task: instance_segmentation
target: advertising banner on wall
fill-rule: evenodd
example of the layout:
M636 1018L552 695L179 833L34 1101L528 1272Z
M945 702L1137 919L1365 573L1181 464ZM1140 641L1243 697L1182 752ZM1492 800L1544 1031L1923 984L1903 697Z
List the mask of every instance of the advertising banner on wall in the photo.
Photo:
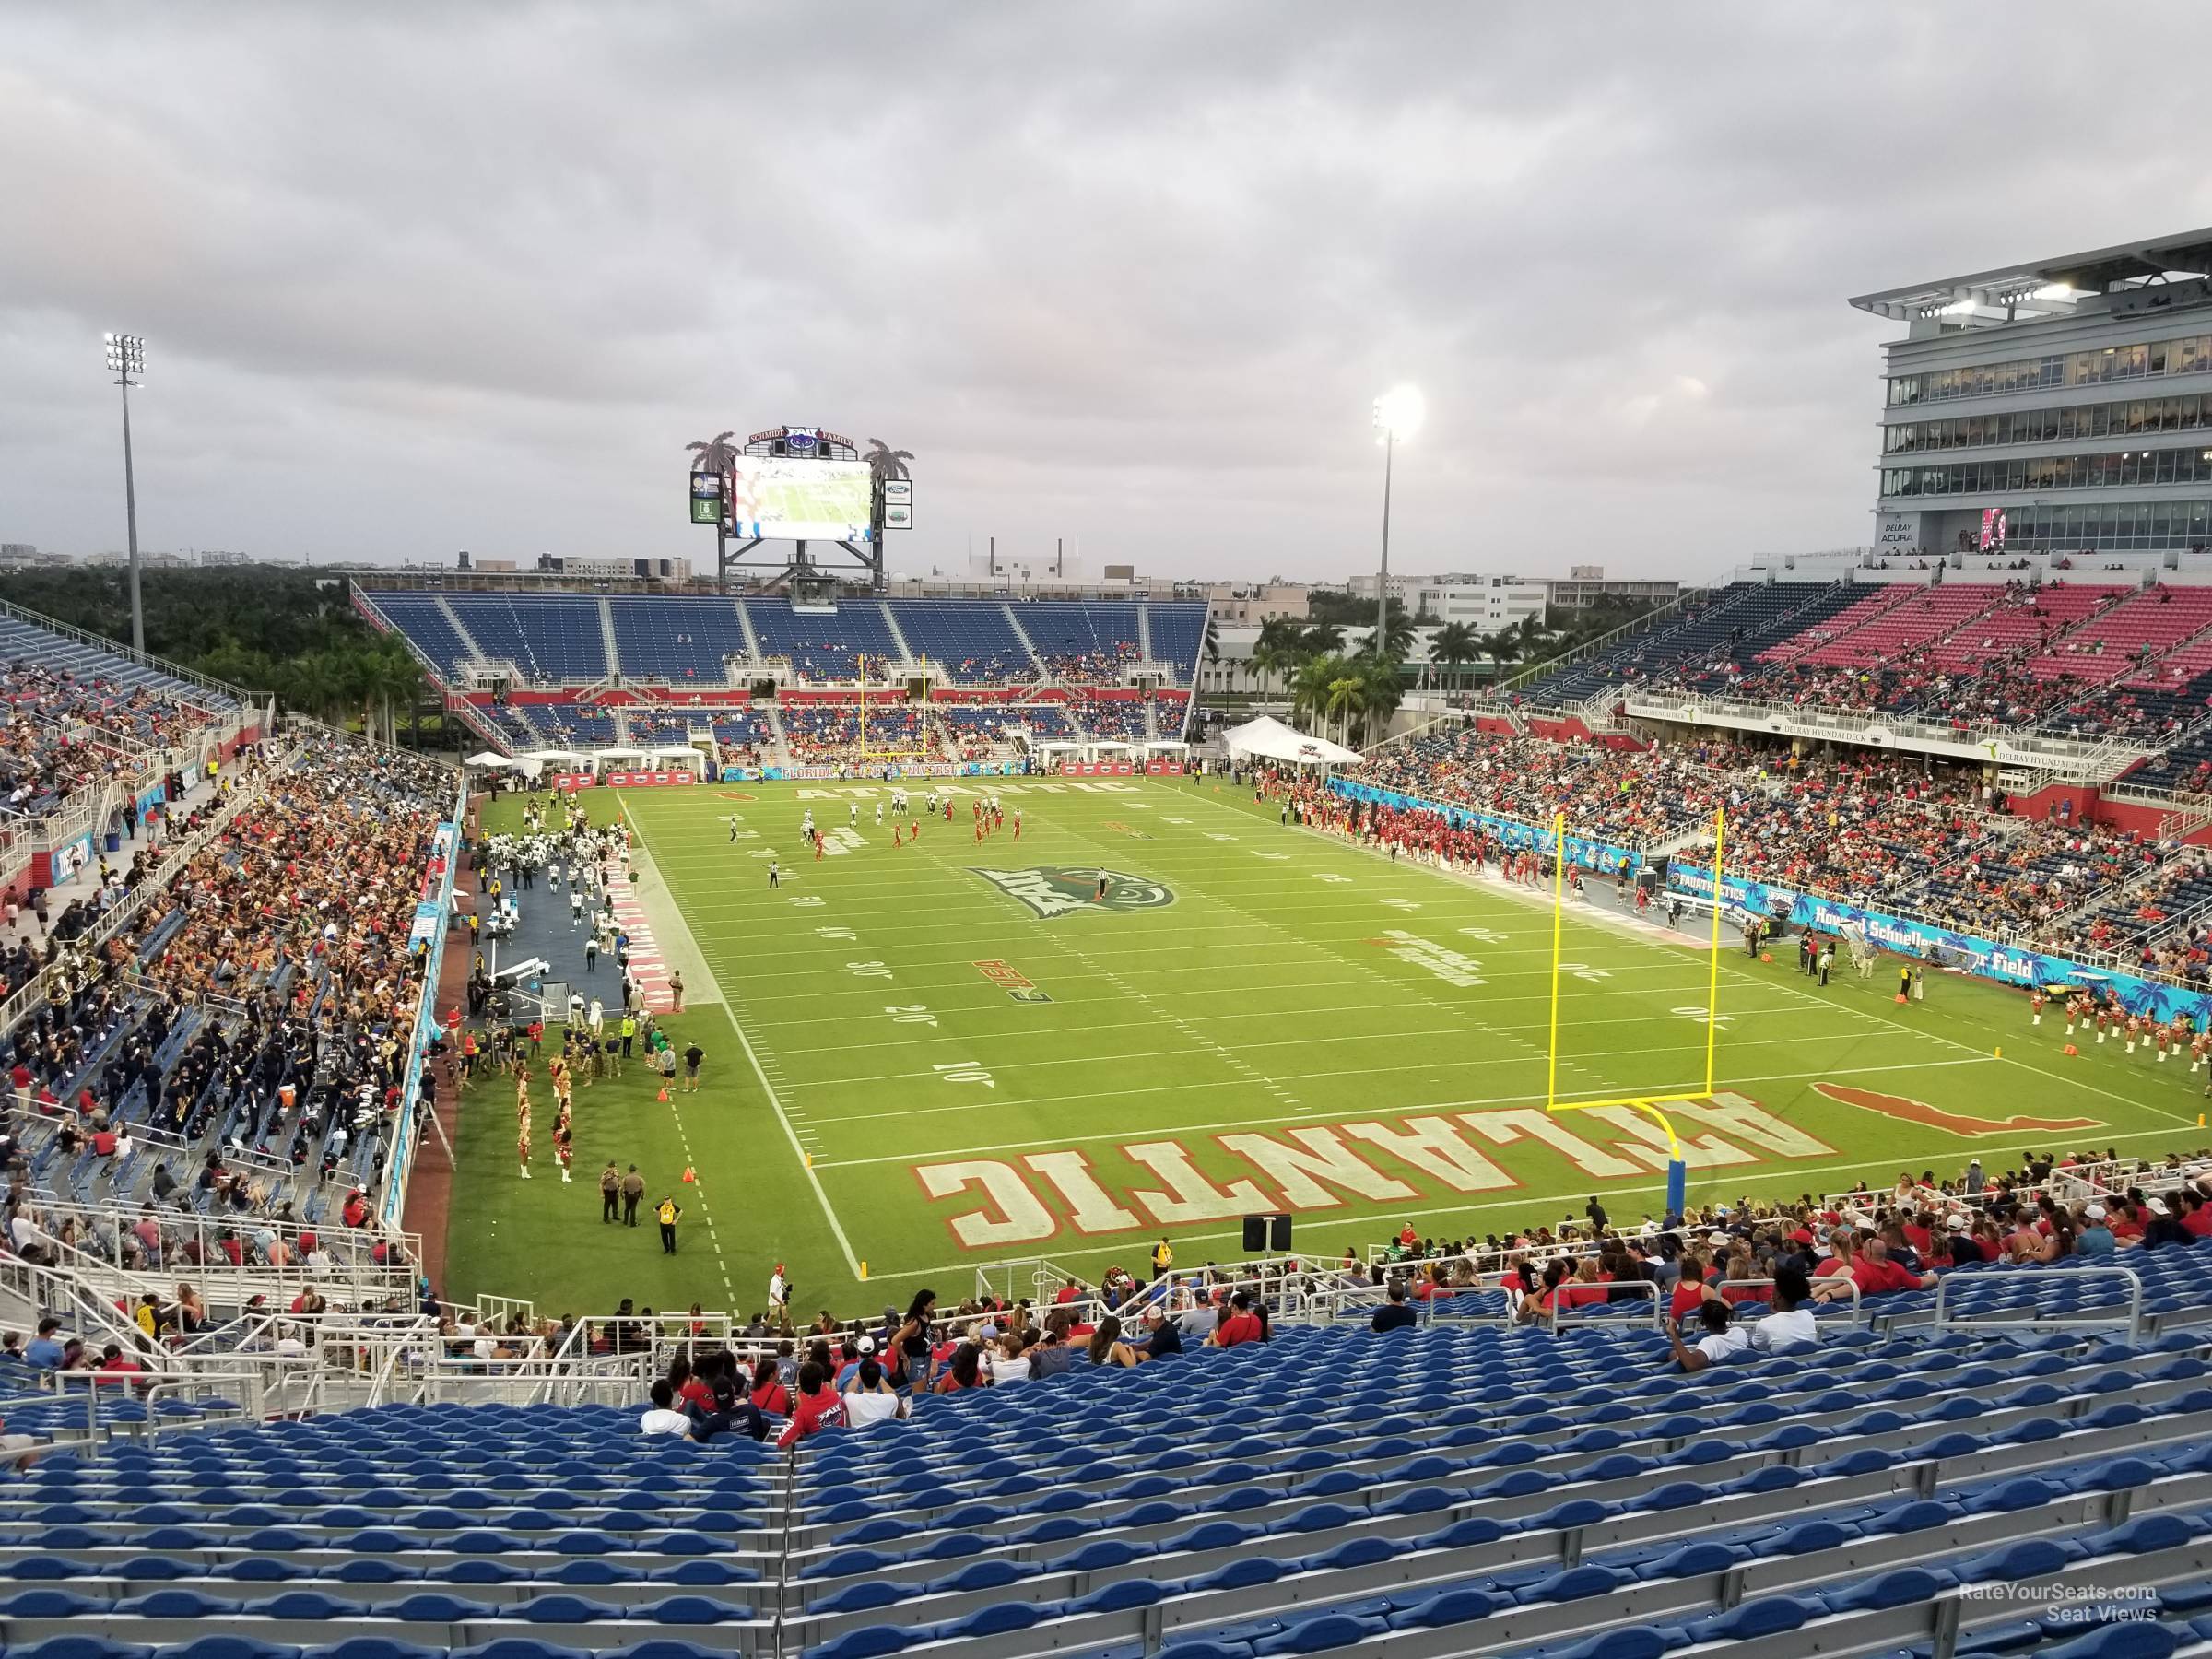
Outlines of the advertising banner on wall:
M2113 991L2130 1011L2165 1021L2182 1015L2202 1029L2212 1017L2212 995L2111 970L2085 965L2065 958L1796 891L1750 878L1729 876L1723 878L1723 903L1767 916L1785 915L1793 926L1833 933L1862 929L1870 944L1890 952L1970 971L1981 977L2023 988L2076 985ZM1711 870L1674 862L1669 868L1669 887L1700 898L1711 897L1712 881Z
M1329 790L1349 799L1378 803L1398 810L1427 811L1441 814L1454 829L1479 825L1507 847L1517 850L1535 849L1548 853L1553 850L1554 835L1550 829L1460 806L1437 802L1340 777L1328 779ZM1631 875L1642 866L1643 857L1639 852L1570 833L1566 838L1566 859L1580 868L1610 875Z

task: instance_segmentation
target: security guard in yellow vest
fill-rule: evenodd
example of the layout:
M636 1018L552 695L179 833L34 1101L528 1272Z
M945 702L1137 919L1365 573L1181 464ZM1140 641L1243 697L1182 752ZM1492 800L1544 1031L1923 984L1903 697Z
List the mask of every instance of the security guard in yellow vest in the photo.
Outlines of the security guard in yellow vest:
M677 1253L677 1224L682 1211L672 1196L665 1196L658 1204L656 1211L664 1253Z

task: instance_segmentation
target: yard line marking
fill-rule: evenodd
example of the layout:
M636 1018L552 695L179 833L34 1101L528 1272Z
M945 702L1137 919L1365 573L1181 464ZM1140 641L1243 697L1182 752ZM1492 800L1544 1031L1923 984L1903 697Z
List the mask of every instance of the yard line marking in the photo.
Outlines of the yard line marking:
M718 983L709 987L720 1002L758 1080L818 1202L833 1235L855 1280L861 1277L858 1259L825 1192L807 1150L803 1147L788 1115L728 997L722 995ZM642 826L633 821L633 830L641 846L645 841Z
M819 1167L835 1169L887 1163L949 1161L987 1153L1100 1143L1121 1131L1104 1133L1078 1129L1061 1135L948 1149L933 1149L833 1160ZM1347 1119L1388 1118L1492 1105L1526 1105L1534 1103L1527 1090L1511 1094L1382 1107L1347 1107ZM1307 1113L1271 1118L1241 1117L1194 1124L1175 1124L1157 1134L1187 1135L1264 1124L1303 1121ZM1991 1055L1967 1059L1929 1060L1878 1066L1853 1067L1853 1076L1997 1063ZM1818 1074L1795 1072L1732 1079L1732 1084L1807 1081ZM1119 1091L1112 1096L1073 1097L1067 1099L1109 1098L1148 1091ZM909 1112L872 1115L883 1117L922 1114ZM1049 1104L1031 1100L1024 1105ZM1184 1085L1188 1088L1223 1085Z
M1233 1068L1261 1076L1241 1054L1249 1050L1382 1041L1401 1041L1409 1037L1478 1039L1495 1034L1495 1028L1440 1032L1432 1027L1415 1032L1335 1033L1242 1044L1236 1050L1226 1050ZM1540 1052L1533 1056L1488 1056L1474 1060L1457 1060L1447 1054L1433 1054L1402 1065L1357 1065L1321 1072L1283 1075L1294 1078L1381 1075L1394 1072L1476 1064L1522 1063L1545 1057ZM1703 1053L1702 1034L1692 1034L1674 1042L1645 1042L1623 1049L1583 1051L1577 1058L1594 1059L1676 1052ZM867 1083L931 1079L931 1072L903 1072L824 1078L786 1086L795 1088L831 1088ZM1850 1033L1833 1033L1824 1037L1797 1034L1770 1038L1735 1038L1735 1048L1784 1045L1801 1048L1822 1042L1857 1042L1868 1040ZM1097 1056L1075 1055L1024 1061L994 1060L989 1068L996 1075L1020 1070L1069 1065L1097 1065ZM1115 1061L1176 1057L1187 1054L1186 1049L1116 1053ZM1685 1022L1670 1013L1651 1018L1678 1030ZM1006 1104L1041 1104L1044 1102L1009 1097Z

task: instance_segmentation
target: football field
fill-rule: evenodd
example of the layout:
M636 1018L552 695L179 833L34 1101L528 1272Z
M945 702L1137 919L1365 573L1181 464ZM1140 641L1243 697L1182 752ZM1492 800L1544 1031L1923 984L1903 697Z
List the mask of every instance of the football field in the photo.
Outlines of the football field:
M978 1271L1042 1257L1091 1279L1112 1263L1137 1272L1163 1233L1183 1265L1238 1257L1244 1214L1290 1214L1300 1253L1335 1257L1415 1225L1425 1236L1477 1239L1577 1214L1594 1193L1619 1223L1663 1207L1665 1135L1632 1108L1547 1114L1553 925L1547 896L1441 874L1285 825L1232 785L1174 780L963 780L915 843L895 846L887 785L820 783L632 791L620 797L647 855L642 887L664 952L687 970L688 1010L671 1029L706 1052L700 1089L662 1104L640 1074L578 1091L576 1184L517 1180L511 1113L481 1085L463 1112L446 1289L534 1295L547 1310L606 1310L624 1295L648 1305L756 1311L771 1268L787 1263L802 1311L873 1309L928 1284L950 1298L971 1293ZM2018 993L1932 973L1925 1001L1898 1006L1895 964L1863 981L1843 962L1826 989L1796 972L1794 943L1765 963L1723 951L1716 1091L1667 1111L1686 1150L1692 1203L1888 1183L1902 1167L1953 1175L1973 1156L2000 1172L2030 1147L2112 1145L2143 1154L2198 1144L2203 1076L2082 1035L2073 1058L2056 1011L2035 1029ZM1711 956L1705 940L1574 904L1563 923L1557 1094L1562 1101L1701 1091ZM612 1158L685 1206L678 1254L662 1255L653 1230L602 1226L594 1181ZM971 802L994 790L1007 821L979 842ZM828 830L830 856L800 852L802 812Z

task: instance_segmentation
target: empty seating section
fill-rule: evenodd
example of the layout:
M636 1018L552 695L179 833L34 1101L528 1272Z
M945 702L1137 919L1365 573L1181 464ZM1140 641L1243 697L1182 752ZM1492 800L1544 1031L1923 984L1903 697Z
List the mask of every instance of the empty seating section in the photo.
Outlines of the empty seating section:
M11 1653L90 1659L166 1646L180 1659L410 1659L434 1648L553 1659L612 1649L674 1659L716 1651L863 1659L900 1653L1238 1659L1371 1649L1416 1654L1656 1655L1675 1651L1921 1653L1954 1620L1959 1653L2052 1651L2106 1629L2077 1585L2128 1586L2132 1645L2063 1649L2073 1659L2128 1659L2212 1641L2211 1244L2129 1252L2152 1323L2132 1346L2105 1332L1927 1330L1930 1291L1887 1295L1867 1330L1839 1307L1820 1317L1818 1347L1676 1373L1658 1334L1595 1323L1555 1335L1443 1324L1377 1336L1363 1328L1279 1328L1271 1342L919 1401L913 1420L805 1440L788 1487L782 1455L736 1435L700 1444L639 1436L634 1408L405 1405L258 1426L223 1424L53 1453L0 1488L0 1613ZM2060 1268L1984 1275L1965 1292L1974 1316L2103 1317L2125 1297L2116 1278Z
M1725 679L1738 665L1748 665L1759 652L1846 608L1865 595L1844 583L1747 582L1731 584L1697 607L1679 614L1648 630L1630 636L1588 659L1531 683L1518 694L1521 700L1539 709L1571 706L1606 689L1642 684L1669 686L1677 669L1690 669L1704 677Z
M2118 598L2123 591L2110 586L2080 585L2060 582L2031 589L2016 589L1985 618L1955 631L1931 652L1932 665L1951 674L1977 672L1992 662L2011 659L2031 648L2038 649L2065 630L2076 626Z
M1177 665L1179 684L1191 685L1203 644L1207 606L1201 602L1155 602L1146 606L1151 654L1155 661Z
M1933 589L1904 588L1902 601L1887 606L1878 617L1794 656L1788 654L1806 636L1763 653L1764 661L1796 661L1810 666L1879 668L1986 614L2003 598L2006 589L1994 584L1947 584Z
M1012 609L1040 658L1055 677L1080 682L1116 683L1124 667L1142 659L1136 607L1127 603L1078 603L1030 601L1017 603Z
M2027 671L2040 678L2067 677L2100 684L2146 668L2162 653L2212 626L2212 589L2156 587L2134 593L2028 661Z
M609 596L605 602L613 625L623 677L633 680L724 685L728 677L724 659L747 652L747 641L733 600L650 596Z
M873 601L845 601L832 614L794 611L788 599L749 598L743 602L763 655L787 659L806 680L820 683L853 682L860 675L859 658L868 658L871 677L880 677L884 665L901 655L879 604Z
M45 629L27 620L0 614L0 664L28 663L77 681L100 685L114 698L126 699L134 693L209 715L224 715L237 711L237 700L227 693L138 663L116 652Z
M754 756L773 742L773 729L766 712L748 709L738 710L716 709L712 713L712 735L718 743L751 752Z
M567 594L512 594L493 593L448 594L446 600L464 628L488 657L513 662L533 686L589 685L609 675L598 598Z
M478 654L454 628L437 594L390 592L365 594L377 610L418 649L449 687L459 687L461 665Z
M1917 590L1908 584L1888 584L1865 593L1842 609L1758 653L1758 660L1764 662L1784 662L1808 658L1844 641L1859 629L1891 613Z
M608 747L619 740L612 710L601 705L566 702L562 703L527 703L514 706L510 712L520 715L535 735L535 747L559 748Z
M1073 741L1077 735L1065 708L1061 704L1051 702L1035 702L1017 706L1016 716L1027 728L1031 737L1042 741Z
M1035 679L1038 668L1000 604L960 601L900 600L889 602L900 631L912 652L950 683L964 685L1021 683Z

